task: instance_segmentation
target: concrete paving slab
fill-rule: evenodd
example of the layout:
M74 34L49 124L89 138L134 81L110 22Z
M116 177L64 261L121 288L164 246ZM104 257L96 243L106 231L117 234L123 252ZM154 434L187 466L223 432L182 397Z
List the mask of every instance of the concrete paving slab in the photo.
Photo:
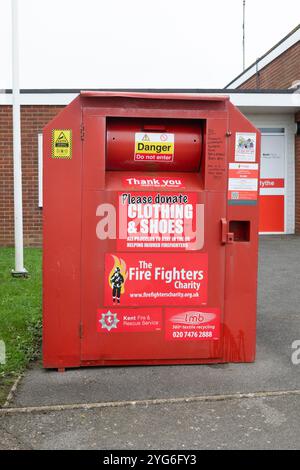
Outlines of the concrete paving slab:
M9 416L0 415L1 438L4 431L1 447L12 448L45 449L99 449L104 450L125 449L129 450L142 449L177 449L181 450L188 449L300 449L299 419L300 411L300 396L289 395L269 398L254 398L213 402L175 403L145 406L126 406L87 410L82 409L42 413L16 414Z
M27 372L20 384L11 406L33 406L74 403L92 403L106 401L134 400L175 397L192 396L273 390L300 390L300 366L291 364L292 342L300 338L300 237L289 237L262 237L260 243L257 346L257 361L253 364L237 364L189 366L168 366L83 368L60 373L56 371L45 371L38 365Z

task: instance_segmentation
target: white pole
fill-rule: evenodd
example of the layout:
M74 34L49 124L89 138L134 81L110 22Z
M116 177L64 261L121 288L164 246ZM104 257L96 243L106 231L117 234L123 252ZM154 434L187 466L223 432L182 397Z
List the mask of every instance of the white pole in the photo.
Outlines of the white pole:
M24 267L23 242L23 221L22 198L22 179L21 156L21 135L20 112L19 70L19 52L18 29L18 0L11 0L12 12L12 80L13 102L13 153L14 175L14 220L15 242L15 268L12 272L13 275L18 276L23 276L27 274L27 271Z

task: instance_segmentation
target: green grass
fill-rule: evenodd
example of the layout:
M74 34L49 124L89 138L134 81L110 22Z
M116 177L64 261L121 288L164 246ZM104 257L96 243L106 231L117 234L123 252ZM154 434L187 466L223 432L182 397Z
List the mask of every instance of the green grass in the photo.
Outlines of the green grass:
M0 248L0 340L5 341L6 355L6 364L0 364L0 405L4 402L9 388L12 383L20 372L24 370L30 361L35 359L40 356L42 313L42 287L41 264L42 253L41 249L35 248L28 248L24 250L25 261L24 263L29 273L29 278L13 278L11 275L11 270L14 266L14 250L11 248Z

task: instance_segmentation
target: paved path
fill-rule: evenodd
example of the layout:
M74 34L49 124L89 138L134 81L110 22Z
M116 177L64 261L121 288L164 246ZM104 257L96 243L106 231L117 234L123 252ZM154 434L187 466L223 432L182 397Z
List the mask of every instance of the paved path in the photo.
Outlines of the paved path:
M291 359L293 341L300 339L300 237L261 238L260 257L258 311L257 358L255 364L235 364L200 366L183 366L92 368L70 370L63 374L52 371L45 371L38 366L27 372L19 386L11 407L33 407L80 404L150 400L145 404L100 407L52 410L47 412L38 409L30 413L21 413L16 410L13 414L7 415L0 411L1 446L5 448L97 448L101 449L120 448L215 448L295 448L300 446L300 395L292 392L300 389L300 366L293 365ZM229 395L221 401L185 401L172 402L174 398L199 397L209 395ZM231 399L233 393L254 393L252 398ZM272 396L256 394L255 392L280 392ZM281 395L280 391L290 391L290 394ZM162 400L156 404L155 399Z
M30 449L162 449L268 449L276 448L293 449L300 447L299 425L300 407L300 397L291 395L283 397L241 399L215 402L168 403L157 405L139 405L86 410L82 409L40 413L20 414L0 418L1 448Z

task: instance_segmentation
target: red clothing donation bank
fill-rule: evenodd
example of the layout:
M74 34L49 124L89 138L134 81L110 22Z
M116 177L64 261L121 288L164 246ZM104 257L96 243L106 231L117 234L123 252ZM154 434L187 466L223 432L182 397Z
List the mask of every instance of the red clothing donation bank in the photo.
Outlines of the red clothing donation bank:
M249 362L255 359L257 263L258 245L258 204L260 137L256 128L224 97L194 95L87 91L82 93L45 127L44 134L44 163L43 358L45 368L63 368L94 365L157 364L192 364L226 362Z

